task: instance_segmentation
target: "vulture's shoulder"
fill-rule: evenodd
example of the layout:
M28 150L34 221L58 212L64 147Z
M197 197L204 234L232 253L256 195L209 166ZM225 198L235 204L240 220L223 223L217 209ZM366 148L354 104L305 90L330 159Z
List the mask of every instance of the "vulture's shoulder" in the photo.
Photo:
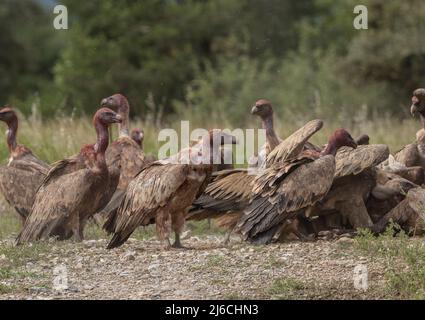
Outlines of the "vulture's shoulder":
M377 144L373 145L361 145L354 149L347 147L340 148L335 157L336 164L335 177L336 179L350 175L357 175L365 170L376 166L387 159L389 156L389 150L388 146L381 144Z
M64 175L77 171L86 167L84 163L83 164L80 160L78 156L76 156L69 158L60 160L52 164L52 165L45 178L42 183L42 185L46 185Z
M294 157L302 151L306 142L310 139L310 137L322 128L323 124L322 120L317 119L309 122L292 134L287 138L280 143L276 148L267 155L266 163L268 167L269 166L277 162L281 162Z

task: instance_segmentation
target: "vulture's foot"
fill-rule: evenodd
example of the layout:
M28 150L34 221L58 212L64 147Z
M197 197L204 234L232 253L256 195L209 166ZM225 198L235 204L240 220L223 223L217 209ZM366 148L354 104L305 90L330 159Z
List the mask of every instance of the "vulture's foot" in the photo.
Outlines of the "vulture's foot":
M175 241L172 246L173 248L182 249L187 249L183 246L182 246L180 238L180 234L179 233L175 233Z
M231 234L233 230L234 229L230 230L226 233L223 243L223 245L225 245L226 246L230 244L230 240Z

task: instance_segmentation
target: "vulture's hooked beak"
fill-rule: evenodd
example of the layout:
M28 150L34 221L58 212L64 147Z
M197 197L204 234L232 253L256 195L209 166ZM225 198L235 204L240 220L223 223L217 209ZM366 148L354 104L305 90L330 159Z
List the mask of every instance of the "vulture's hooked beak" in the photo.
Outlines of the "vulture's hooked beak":
M116 123L120 123L122 122L122 118L119 114L115 114L113 118L113 122Z
M108 107L108 100L109 99L105 98L101 100L101 107Z
M359 146L358 145L354 140L351 140L350 143L350 145L348 145L354 149L355 149Z
M251 110L251 113L252 115L256 115L258 111L258 107L257 106L253 106Z

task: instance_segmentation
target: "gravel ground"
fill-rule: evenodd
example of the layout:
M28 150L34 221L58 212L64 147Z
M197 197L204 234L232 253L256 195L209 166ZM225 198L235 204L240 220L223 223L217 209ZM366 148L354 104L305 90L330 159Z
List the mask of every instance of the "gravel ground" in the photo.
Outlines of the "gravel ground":
M220 236L204 236L185 239L184 243L188 248L163 251L156 239L144 240L131 239L123 246L114 250L105 250L107 240L87 240L81 243L66 242L45 244L42 250L35 255L29 256L22 265L15 268L14 276L0 280L0 299L250 299L271 299L275 298L296 299L371 299L382 298L383 288L385 284L383 263L375 258L359 256L353 248L354 240L346 237L335 240L321 240L313 242L290 242L265 246L254 246L241 242L235 237L229 246L222 246ZM369 277L369 289L365 291L355 290L353 281L354 269L357 264L367 265ZM67 288L61 291L54 289L59 279L67 279ZM9 256L0 254L0 266L8 263ZM2 241L0 248L10 246L9 241ZM58 272L62 274L66 271L67 277L58 278Z

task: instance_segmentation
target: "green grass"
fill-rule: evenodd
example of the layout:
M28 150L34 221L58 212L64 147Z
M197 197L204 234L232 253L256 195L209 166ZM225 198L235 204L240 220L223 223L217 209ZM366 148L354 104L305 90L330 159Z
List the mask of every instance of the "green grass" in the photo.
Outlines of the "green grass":
M11 244L4 244L0 244L0 257L2 257L0 264L0 294L3 294L20 291L26 289L18 284L17 280L29 278L37 279L37 281L43 281L44 277L43 273L27 270L26 265L30 262L35 262L40 259L40 255L49 251L49 244L45 243L38 243L31 245L15 246Z
M399 232L394 236L393 226L389 226L384 234L378 237L374 237L369 231L363 231L361 235L356 238L356 249L362 253L366 253L373 257L379 256L385 261L385 273L386 285L384 294L390 298L407 299L425 299L425 242L421 239L410 238L403 232Z
M294 278L286 277L275 279L272 285L269 290L269 292L272 296L272 298L286 300L293 299L297 299L301 298L303 292L308 289L307 285L299 280Z

